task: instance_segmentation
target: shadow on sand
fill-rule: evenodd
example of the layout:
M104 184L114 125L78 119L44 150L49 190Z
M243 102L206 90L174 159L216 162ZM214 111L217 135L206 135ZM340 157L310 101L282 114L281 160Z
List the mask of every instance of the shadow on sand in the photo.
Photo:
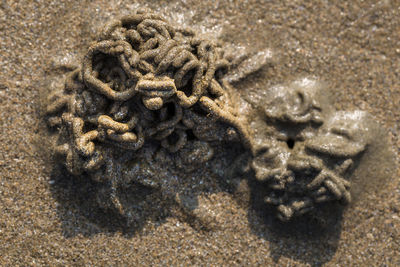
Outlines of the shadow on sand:
M315 266L320 266L329 261L336 252L340 236L343 208L337 204L331 204L320 207L313 213L293 220L287 223L283 223L275 217L273 210L268 208L263 202L262 186L251 178L247 181L250 192L250 200L248 214L248 219L252 232L259 237L268 241L270 245L270 255L277 263L281 256ZM160 196L151 198L153 208L146 210L143 205L136 207L137 217L134 223L129 224L126 218L111 210L106 211L100 208L96 200L98 187L96 183L84 177L72 177L62 166L56 165L52 173L51 191L58 204L57 209L59 217L62 223L63 234L67 239L79 235L90 237L100 233L121 233L127 238L131 238L135 233L140 232L150 220L157 225L161 225L170 214L171 204ZM145 198L145 194L155 194L144 188L139 188L137 197ZM232 192L232 189L222 183L223 191Z
M129 223L125 217L110 209L105 210L100 208L96 199L98 196L99 185L85 177L74 177L62 166L58 164L53 168L51 176L51 192L57 203L57 209L58 215L62 223L63 234L67 239L78 235L82 235L88 237L101 233L122 233L125 237L130 238L136 233L141 231L144 225L150 221L154 221L160 224L169 216L167 208L162 206L168 205L159 198L159 202L152 203L153 208L146 209L143 204L132 208L137 214L134 221ZM155 194L145 187L137 187L136 197L145 199L146 195Z
M248 181L251 194L248 217L253 233L269 242L270 246L270 255L276 263L282 257L288 258L308 264L312 266L321 266L325 263L331 260L338 247L341 231L342 216L344 209L339 203L331 203L318 207L312 212L301 217L295 218L288 222L283 222L276 218L275 211L265 205L263 201L263 193L262 186L254 178Z
M268 208L263 201L265 194L263 185L256 181L253 174L249 173L248 178L243 180L247 185L245 190L250 199L244 200L234 194L240 182L230 183L228 178L219 180L214 186L214 192L225 192L232 193L239 205L248 208L248 221L252 232L259 237L268 241L270 248L270 255L277 263L281 256L315 266L320 266L329 261L336 252L341 231L341 225L343 209L340 205L334 203L317 208L315 212L289 222L284 223L277 219L273 210ZM128 222L126 218L111 209L105 210L100 207L97 200L101 186L87 177L74 177L60 164L54 163L51 178L51 191L58 204L57 209L58 215L62 223L63 234L67 239L79 235L90 237L100 233L110 234L121 233L127 238L141 232L144 226L150 222L161 226L167 217L176 216L177 205L157 191L137 184L129 195L133 204L130 208L136 215L133 222ZM221 163L207 167L217 169L217 171L228 172L231 179L235 174L232 167L232 161L221 160L228 155L220 155ZM196 218L190 218L190 212L183 211L182 219L198 231L204 230L202 225L197 225ZM198 206L197 196L205 191L193 191L186 202L190 204L190 209L194 209ZM232 156L233 152L227 152Z

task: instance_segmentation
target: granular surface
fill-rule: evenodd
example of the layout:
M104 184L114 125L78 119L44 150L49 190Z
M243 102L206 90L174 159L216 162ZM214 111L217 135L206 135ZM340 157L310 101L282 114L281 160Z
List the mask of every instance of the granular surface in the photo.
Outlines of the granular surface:
M239 90L251 90L255 88L266 88L307 75L315 76L324 80L333 91L332 101L338 109L368 111L388 132L389 142L394 152L396 165L400 162L400 76L400 3L396 1L354 1L338 4L328 2L284 1L163 1L69 1L58 2L44 1L5 1L0 2L0 59L2 70L0 81L1 124L0 147L0 266L73 265L245 265L310 266L395 266L400 264L400 190L399 171L379 182L334 220L320 221L308 224L300 219L285 225L273 219L267 211L254 205L249 189L253 185L243 182L236 185L233 193L219 189L229 187L205 179L206 186L194 200L190 195L180 198L188 208L195 206L194 214L184 214L179 210L172 209L163 201L152 203L153 207L165 207L165 213L144 212L144 220L128 228L121 220L88 204L87 197L91 197L90 186L78 180L70 179L60 172L49 158L44 139L45 129L41 114L44 97L60 76L65 73L65 66L72 65L82 56L102 25L114 17L128 14L140 7L148 7L163 15L171 22L192 26L195 30L220 39L252 54L269 49L275 53L277 59L273 67L266 67L233 84ZM377 163L365 170L365 175L382 172L381 165ZM201 219L201 224L192 223L191 215ZM390 162L383 153L382 160Z

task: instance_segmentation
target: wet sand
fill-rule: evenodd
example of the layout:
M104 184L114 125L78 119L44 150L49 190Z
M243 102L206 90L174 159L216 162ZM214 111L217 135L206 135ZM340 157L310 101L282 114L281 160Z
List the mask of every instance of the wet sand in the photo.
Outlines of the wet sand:
M359 1L338 5L322 1L318 4L271 1L155 1L136 3L132 1L113 1L59 2L4 1L0 2L0 104L1 117L0 147L0 266L73 265L206 265L353 266L395 266L400 264L400 171L396 172L345 210L339 221L322 229L314 229L299 221L283 226L272 218L268 211L252 208L247 184L240 184L234 194L212 189L198 198L198 205L207 217L209 228L201 229L173 216L153 218L137 228L127 228L116 218L85 206L86 201L79 183L55 179L54 166L46 156L48 150L42 147L44 128L40 113L43 96L49 91L48 82L64 73L59 64L72 64L81 56L101 25L114 16L126 14L140 6L147 6L163 14L170 21L187 25L253 51L269 48L276 54L276 66L264 68L245 81L236 85L239 90L266 87L305 75L314 75L323 79L333 90L333 101L337 108L347 110L361 109L370 112L388 132L388 137L398 165L400 157L400 3L396 1Z

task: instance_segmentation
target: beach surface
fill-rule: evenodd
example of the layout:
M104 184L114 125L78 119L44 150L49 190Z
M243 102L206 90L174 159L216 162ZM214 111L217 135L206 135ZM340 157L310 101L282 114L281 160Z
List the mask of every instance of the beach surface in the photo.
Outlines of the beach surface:
M282 225L265 210L255 210L250 205L248 185L240 183L234 193L212 188L197 198L199 213L209 227L203 229L174 216L147 219L140 227L129 228L107 213L103 213L85 206L86 200L77 182L58 178L44 141L46 130L42 115L43 100L52 87L57 86L65 73L64 66L77 64L103 24L113 18L131 13L138 8L147 7L165 16L172 24L188 26L252 53L270 48L276 60L273 67L265 67L236 86L240 90L264 88L305 76L317 77L323 80L332 91L332 101L336 108L349 111L359 109L368 111L385 130L391 152L392 159L380 159L398 165L400 161L400 2L395 0L375 1L346 1L340 4L327 1L235 1L193 0L171 1L154 0L146 1L18 1L2 0L0 4L0 260L0 266L115 266L357 266L400 266L400 170L392 165L390 176L383 179L373 173L383 173L379 168L387 165L373 164L364 174L376 184L346 209L337 222L322 229L304 228L304 221Z

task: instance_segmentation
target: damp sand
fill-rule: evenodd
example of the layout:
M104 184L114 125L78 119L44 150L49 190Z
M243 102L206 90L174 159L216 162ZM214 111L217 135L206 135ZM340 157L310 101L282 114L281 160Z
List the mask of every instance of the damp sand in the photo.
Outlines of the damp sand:
M48 83L64 73L59 64L75 64L103 23L117 15L128 14L137 7L147 6L164 15L169 21L193 26L196 30L219 38L255 53L270 47L277 59L276 66L264 68L236 86L239 90L250 90L269 86L306 75L314 75L323 79L333 91L332 100L338 109L350 110L361 109L370 112L388 133L389 142L397 165L400 161L400 50L400 3L396 1L357 1L341 4L270 1L149 1L111 1L62 2L1 1L0 6L0 110L2 115L0 121L0 266L77 265L202 265L365 266L395 266L400 264L400 172L392 171L391 177L384 179L344 211L339 221L324 229L314 229L299 222L283 226L273 220L266 210L255 210L249 207L248 185L241 183L233 194L212 189L198 198L199 216L203 216L208 227L204 229L173 216L149 219L139 227L127 228L116 218L85 206L88 201L80 193L79 183L56 180L53 163L48 160L41 136L45 131L40 115L41 100L48 91ZM371 173L381 168L380 164L371 164Z

